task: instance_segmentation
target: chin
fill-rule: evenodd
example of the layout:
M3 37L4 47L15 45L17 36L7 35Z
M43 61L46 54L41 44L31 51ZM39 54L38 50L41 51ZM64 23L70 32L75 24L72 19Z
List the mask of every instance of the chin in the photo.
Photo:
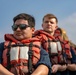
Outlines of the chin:
M19 36L15 38L18 40L22 40L23 38Z
M52 32L52 30L47 30L49 29L45 30L48 32Z

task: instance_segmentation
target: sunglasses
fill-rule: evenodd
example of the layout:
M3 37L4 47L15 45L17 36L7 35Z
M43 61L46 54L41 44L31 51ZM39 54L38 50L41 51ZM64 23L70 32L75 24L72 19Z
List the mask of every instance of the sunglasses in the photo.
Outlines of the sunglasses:
M12 25L12 30L15 31L16 31L19 26L20 30L23 30L27 28L27 27L31 27L30 26L25 24L15 25L16 24Z

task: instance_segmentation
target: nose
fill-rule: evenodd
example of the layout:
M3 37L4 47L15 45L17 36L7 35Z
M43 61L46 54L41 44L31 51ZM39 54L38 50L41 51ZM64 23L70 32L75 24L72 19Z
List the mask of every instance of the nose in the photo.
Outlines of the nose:
M48 24L51 24L49 21Z
M16 30L18 30L16 31L21 30L18 26Z
M51 25L50 21L49 20L48 25Z

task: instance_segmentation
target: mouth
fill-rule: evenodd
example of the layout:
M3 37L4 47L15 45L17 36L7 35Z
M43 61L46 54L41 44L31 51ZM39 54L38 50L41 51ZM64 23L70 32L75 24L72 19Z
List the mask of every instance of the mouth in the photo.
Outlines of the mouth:
M21 33L16 33L17 36L21 36L23 34Z
M51 27L51 25L46 26L49 27Z
M50 28L52 27L49 26L45 27L45 29L52 29Z

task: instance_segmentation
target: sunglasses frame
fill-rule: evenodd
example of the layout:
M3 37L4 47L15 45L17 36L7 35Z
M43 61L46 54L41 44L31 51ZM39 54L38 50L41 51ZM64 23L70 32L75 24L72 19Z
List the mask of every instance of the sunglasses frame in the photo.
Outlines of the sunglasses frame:
M31 27L29 25L23 24L18 24L20 25L13 24L12 26L12 30L15 31L16 31L19 26L20 30L23 30L27 28L27 27Z

